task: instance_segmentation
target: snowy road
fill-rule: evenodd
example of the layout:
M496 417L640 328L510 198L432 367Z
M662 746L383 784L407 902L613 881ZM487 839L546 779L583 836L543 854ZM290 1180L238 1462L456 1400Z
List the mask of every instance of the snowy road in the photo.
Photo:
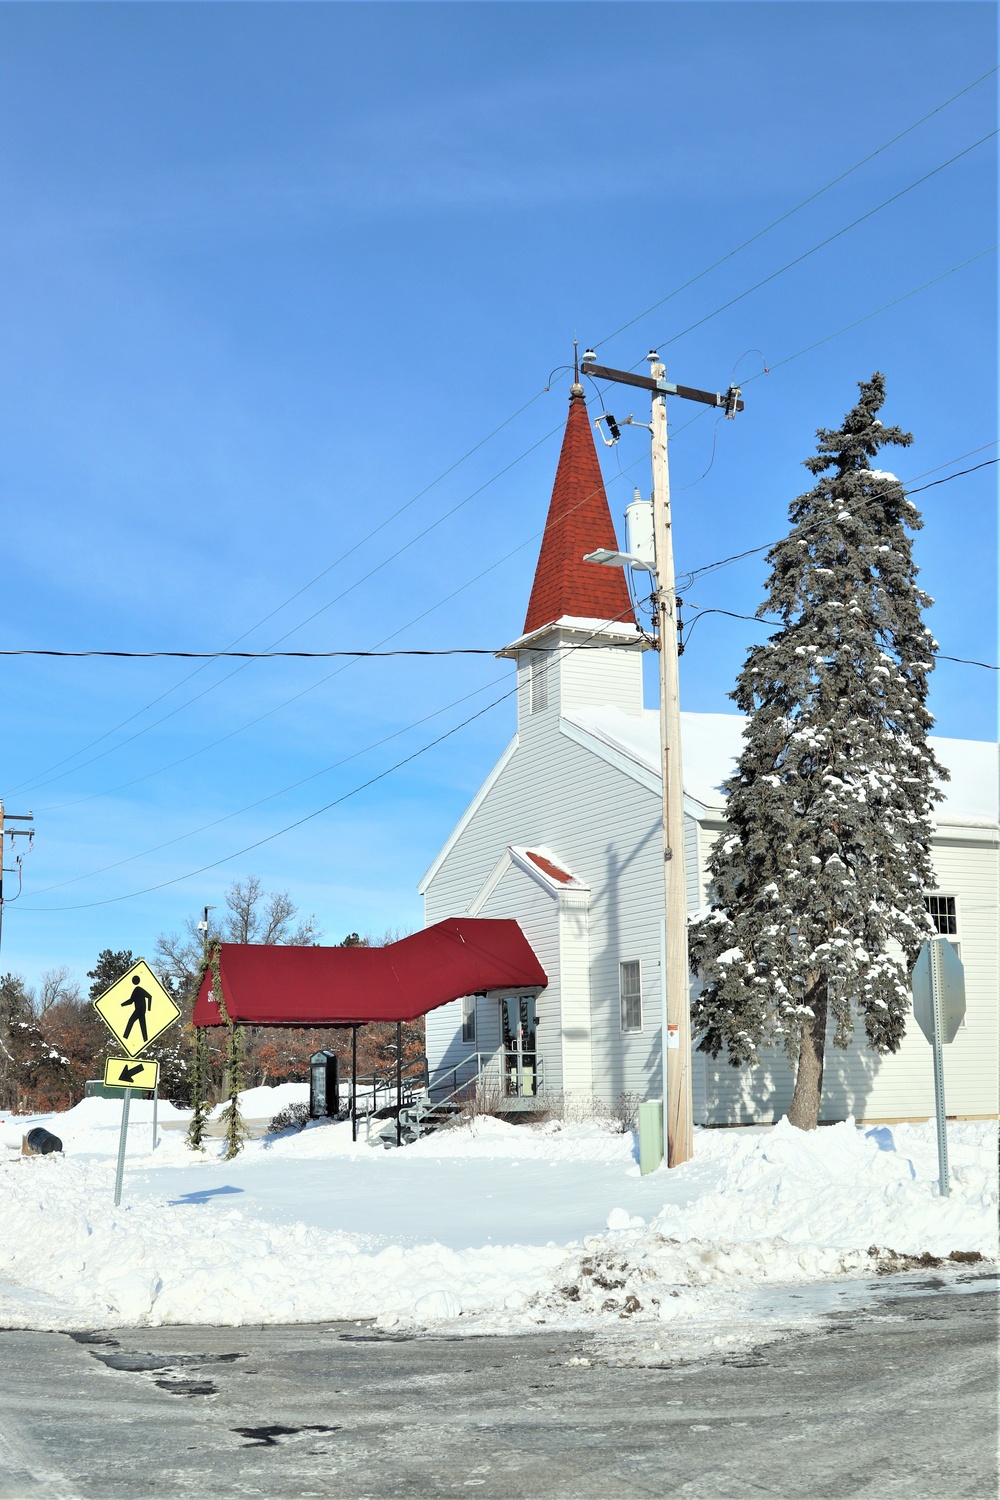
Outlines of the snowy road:
M549 1330L516 1338L405 1338L350 1324L236 1329L184 1328L135 1329L89 1336L21 1331L0 1332L0 1500L141 1500L145 1497L354 1496L377 1500L474 1492L489 1500L624 1500L625 1496L772 1497L776 1500L983 1500L996 1486L995 1282L982 1276L965 1276L961 1295L933 1279L904 1277L876 1283L826 1317L821 1331L756 1346L752 1351L673 1363L645 1331L630 1341Z

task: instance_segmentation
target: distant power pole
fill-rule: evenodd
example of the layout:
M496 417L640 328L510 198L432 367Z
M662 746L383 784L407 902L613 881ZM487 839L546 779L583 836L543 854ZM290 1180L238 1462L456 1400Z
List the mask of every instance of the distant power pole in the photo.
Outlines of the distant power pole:
M28 837L30 850L33 843L34 831L32 814L22 815L5 814L4 802L0 798L0 941L2 941L2 928L4 897L3 892L4 858L4 837L10 838L12 851L16 837ZM18 875L19 886L18 896L21 892L22 855L17 854L14 869L7 869L6 873ZM25 824L30 825L25 827L6 827L7 822L15 824Z
M678 1166L690 1158L693 1151L693 1116L691 1082L691 1040L687 944L687 902L680 718L678 630L669 482L666 401L669 394L723 409L729 419L744 408L738 388L732 387L723 395L668 383L656 350L649 352L650 374L646 376L596 365L591 349L584 354L581 370L592 377L646 389L652 393L651 436L652 497L659 663L663 857L665 916L665 967L667 1010L667 1036L665 1040L664 1115L668 1167ZM628 564L628 557L612 554L594 560Z

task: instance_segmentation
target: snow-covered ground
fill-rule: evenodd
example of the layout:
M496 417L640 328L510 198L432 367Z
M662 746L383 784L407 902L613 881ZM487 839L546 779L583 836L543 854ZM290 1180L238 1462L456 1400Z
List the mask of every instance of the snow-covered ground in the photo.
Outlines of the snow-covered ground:
M785 1123L754 1130L697 1130L695 1159L680 1169L639 1176L634 1137L597 1124L508 1125L486 1117L393 1152L351 1142L349 1124L323 1124L250 1143L229 1163L214 1139L200 1156L185 1145L184 1114L161 1104L158 1146L152 1151L151 1104L133 1100L122 1204L112 1206L121 1104L93 1098L58 1116L0 1119L0 1326L88 1328L126 1324L283 1322L374 1318L383 1328L440 1323L479 1333L558 1323L661 1328L675 1345L695 1327L716 1329L715 1342L738 1342L773 1313L787 1326L789 1304L774 1300L778 1290L814 1307L879 1269L900 1268L896 1257L997 1256L997 1124L951 1124L952 1194L939 1197L934 1124L860 1128L849 1122L805 1135ZM62 1138L65 1154L34 1158L17 1155L23 1131L41 1123ZM305 1094L304 1084L247 1096L247 1112L264 1117Z

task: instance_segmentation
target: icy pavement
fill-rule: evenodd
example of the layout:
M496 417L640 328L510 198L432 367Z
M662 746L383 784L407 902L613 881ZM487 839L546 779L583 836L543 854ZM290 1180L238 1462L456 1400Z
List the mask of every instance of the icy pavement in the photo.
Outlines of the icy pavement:
M488 1118L435 1135L398 1152L351 1142L349 1124L326 1124L250 1143L236 1160L224 1162L217 1140L200 1156L188 1151L182 1130L163 1130L153 1153L149 1104L134 1102L122 1205L112 1206L120 1104L88 1099L71 1111L42 1120L64 1141L65 1155L30 1159L11 1155L29 1121L0 1122L0 1255L0 1325L45 1328L372 1319L388 1330L448 1323L455 1331L498 1332L548 1325L649 1328L678 1348L693 1337L727 1344L752 1337L761 1324L798 1324L819 1316L811 1288L830 1288L926 1257L954 1276L997 1253L996 1124L951 1125L952 1197L939 1198L934 1125L859 1128L850 1122L806 1134L787 1126L696 1133L695 1159L676 1171L639 1177L633 1137L599 1125L508 1125ZM160 1119L182 1126L185 1117L167 1106Z

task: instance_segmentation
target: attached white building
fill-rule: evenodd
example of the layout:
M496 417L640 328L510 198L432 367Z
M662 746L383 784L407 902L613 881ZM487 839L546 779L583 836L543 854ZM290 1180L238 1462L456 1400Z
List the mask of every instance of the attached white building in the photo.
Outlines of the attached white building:
M509 1087L530 1095L575 1094L613 1102L621 1092L656 1097L661 1089L660 929L663 911L658 713L643 707L640 636L620 571L582 563L584 552L617 545L581 388L575 386L523 636L502 653L516 660L518 730L421 882L427 924L460 915L517 919L549 978L537 999L468 997L427 1016L427 1053L431 1068L452 1067L474 1052L496 1055ZM939 887L928 896L939 927L958 945L966 968L967 1019L945 1057L948 1114L982 1118L998 1114L1000 934L1000 746L988 743L937 738L934 751L953 776L938 810L932 854ZM828 1044L821 1120L925 1118L934 1112L930 1047L912 1024L898 1053L881 1059L856 1041L846 1052ZM683 714L685 844L690 911L706 905L706 856L724 826L724 802L718 789L739 750L743 720L736 714ZM793 1079L782 1052L768 1052L757 1068L736 1068L693 1052L694 1115L701 1123L745 1123L778 1119L790 1103Z

